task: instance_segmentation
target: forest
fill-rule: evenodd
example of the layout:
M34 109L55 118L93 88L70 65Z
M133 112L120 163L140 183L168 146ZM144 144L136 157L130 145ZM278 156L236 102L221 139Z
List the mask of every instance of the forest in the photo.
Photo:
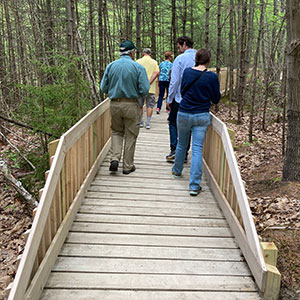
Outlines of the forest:
M171 51L178 56L176 38L183 35L190 36L194 41L194 49L207 48L213 53L211 66L219 75L221 68L227 71L226 88L220 105L213 111L238 133L243 132L236 147L240 167L245 169L246 189L257 188L249 183L259 172L253 174L251 180L246 179L253 170L253 166L243 166L243 156L251 161L251 155L260 150L259 145L270 143L259 163L264 164L271 158L272 148L276 146L276 160L270 166L277 176L269 178L259 195L250 190L251 197L262 200L251 206L255 215L264 215L259 220L264 224L266 212L263 199L269 189L273 190L273 196L290 186L293 190L287 192L290 203L296 199L290 207L293 216L283 227L293 229L285 236L292 236L291 240L283 240L280 233L279 242L283 248L290 243L288 263L282 265L282 271L293 263L298 271L293 272L293 277L284 277L284 286L298 290L298 294L287 294L286 299L299 296L300 283L299 264L299 229L300 223L299 206L300 155L300 20L300 4L298 0L100 0L0 0L0 170L1 228L11 229L26 215L26 220L17 231L19 235L30 226L32 206L38 198L39 189L43 187L45 171L49 169L48 143L57 139L91 109L106 98L98 88L107 64L119 58L119 44L126 39L132 40L138 48L136 58L141 57L141 50L146 47L151 49L152 57L159 63L164 60L164 51ZM3 233L0 240L5 244L6 254L0 253L6 271L0 274L1 286L5 287L12 279L15 269L15 258L7 259L21 253L24 242L20 241L12 246L8 233ZM22 191L11 182L15 180L21 184ZM257 224L259 230L267 226ZM278 216L276 225L281 227ZM30 204L28 208L24 197Z

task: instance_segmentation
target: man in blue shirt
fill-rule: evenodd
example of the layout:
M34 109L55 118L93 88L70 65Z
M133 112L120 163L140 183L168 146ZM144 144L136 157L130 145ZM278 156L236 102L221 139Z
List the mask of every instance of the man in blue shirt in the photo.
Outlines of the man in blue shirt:
M134 45L132 41L126 40L120 46L120 59L114 61L107 66L102 79L100 87L103 92L107 94L111 100L110 106L112 138L111 139L111 161L109 170L113 173L118 171L119 162L123 151L123 174L129 174L135 171L134 160L134 156L136 141L139 131L139 119L140 111L138 101L139 97L147 95L150 88L149 82L145 68L141 65L134 61L135 49L138 49ZM123 139L125 140L123 150Z
M183 72L186 68L195 66L195 58L196 50L192 49L193 45L193 41L190 37L182 36L177 39L177 45L178 49L181 54L177 56L173 63L171 74L171 79L169 89L169 93L167 99L166 108L171 110L170 111L168 119L169 123L170 145L171 153L165 157L168 162L174 162L175 156L175 152L177 144L177 127L176 123L178 110L181 99L181 84ZM186 158L187 161L187 155Z

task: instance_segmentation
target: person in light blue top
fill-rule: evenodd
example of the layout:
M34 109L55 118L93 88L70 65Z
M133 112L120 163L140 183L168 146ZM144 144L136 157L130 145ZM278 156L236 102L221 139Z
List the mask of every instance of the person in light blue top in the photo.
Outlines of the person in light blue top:
M135 49L138 49L134 45L132 41L126 40L120 46L120 59L114 61L108 65L104 73L100 86L102 91L107 94L111 100L110 107L112 136L111 139L111 160L109 169L112 174L117 172L122 153L123 151L123 174L127 175L135 171L134 160L134 156L137 137L139 133L139 120L140 110L138 102L139 97L147 95L150 88L149 82L145 68L141 65L134 61Z
M181 54L174 60L171 73L171 77L168 96L167 99L166 108L171 110L170 111L168 119L169 123L170 145L170 154L166 156L167 162L174 162L178 136L177 133L177 126L176 122L179 105L182 99L180 89L181 91L181 86L182 76L185 69L189 67L193 67L195 64L195 58L196 50L192 49L193 45L193 41L190 37L182 36L177 39L177 45L178 49ZM187 154L185 160L187 162ZM188 146L187 150L190 148Z
M168 96L168 89L170 81L170 74L172 66L172 61L171 63L172 57L172 52L168 51L166 52L165 53L165 61L161 62L159 66L160 71L159 80L159 94L156 112L159 114L162 106L163 98L166 90Z

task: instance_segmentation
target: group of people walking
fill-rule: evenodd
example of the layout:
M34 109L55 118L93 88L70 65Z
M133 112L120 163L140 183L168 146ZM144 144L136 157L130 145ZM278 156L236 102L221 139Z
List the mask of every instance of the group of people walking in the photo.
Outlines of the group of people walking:
M207 129L210 123L210 117L209 110L212 103L217 104L220 99L219 81L216 74L206 70L211 60L210 52L205 49L194 50L192 39L186 36L177 38L177 46L180 53L172 63L172 52L165 52L165 60L158 66L157 62L151 58L151 52L149 48L144 49L142 58L134 61L135 52L136 48L132 41L126 40L120 44L120 58L109 64L104 73L101 83L101 90L108 95L111 100L111 128L112 132L110 172L117 172L123 150L123 174L129 174L135 171L134 156L136 141L140 127L151 128L151 119L155 102L155 91L157 77L159 82L159 94L156 111L159 115L161 109L164 95L167 90L166 108L169 113L170 154L166 155L166 160L173 163L172 172L174 178L181 178L184 162L187 162L190 143L192 143L192 154L189 189L191 196L197 196L201 190L202 168L202 150ZM144 125L143 112L143 105L146 104L146 121Z

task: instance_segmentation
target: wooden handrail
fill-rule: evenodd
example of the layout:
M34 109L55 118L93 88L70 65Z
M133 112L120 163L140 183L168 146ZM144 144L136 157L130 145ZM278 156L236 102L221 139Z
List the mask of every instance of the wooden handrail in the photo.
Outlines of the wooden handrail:
M110 117L109 106L110 100L106 99L91 111L60 138L40 200L39 205L30 232L11 291L9 295L9 300L39 299L41 292L57 256L71 225L89 184L94 177L98 169L99 165L106 155L110 146Z
M58 143L41 197L40 201L16 276L9 295L9 300L39 299L41 293L57 256L74 219L88 186L94 177L110 146L110 127L109 98L96 107L83 118L61 137ZM204 172L215 196L231 228L259 288L262 293L265 289L268 271L266 267L247 198L226 125L217 118L211 114L212 123L207 133L203 150L204 164Z
M258 286L262 292L265 288L267 271L253 219L242 179L240 173L226 125L211 113L211 123L207 133L203 150L204 166L204 172L206 176L214 194L217 199L242 251L244 256L247 261Z

